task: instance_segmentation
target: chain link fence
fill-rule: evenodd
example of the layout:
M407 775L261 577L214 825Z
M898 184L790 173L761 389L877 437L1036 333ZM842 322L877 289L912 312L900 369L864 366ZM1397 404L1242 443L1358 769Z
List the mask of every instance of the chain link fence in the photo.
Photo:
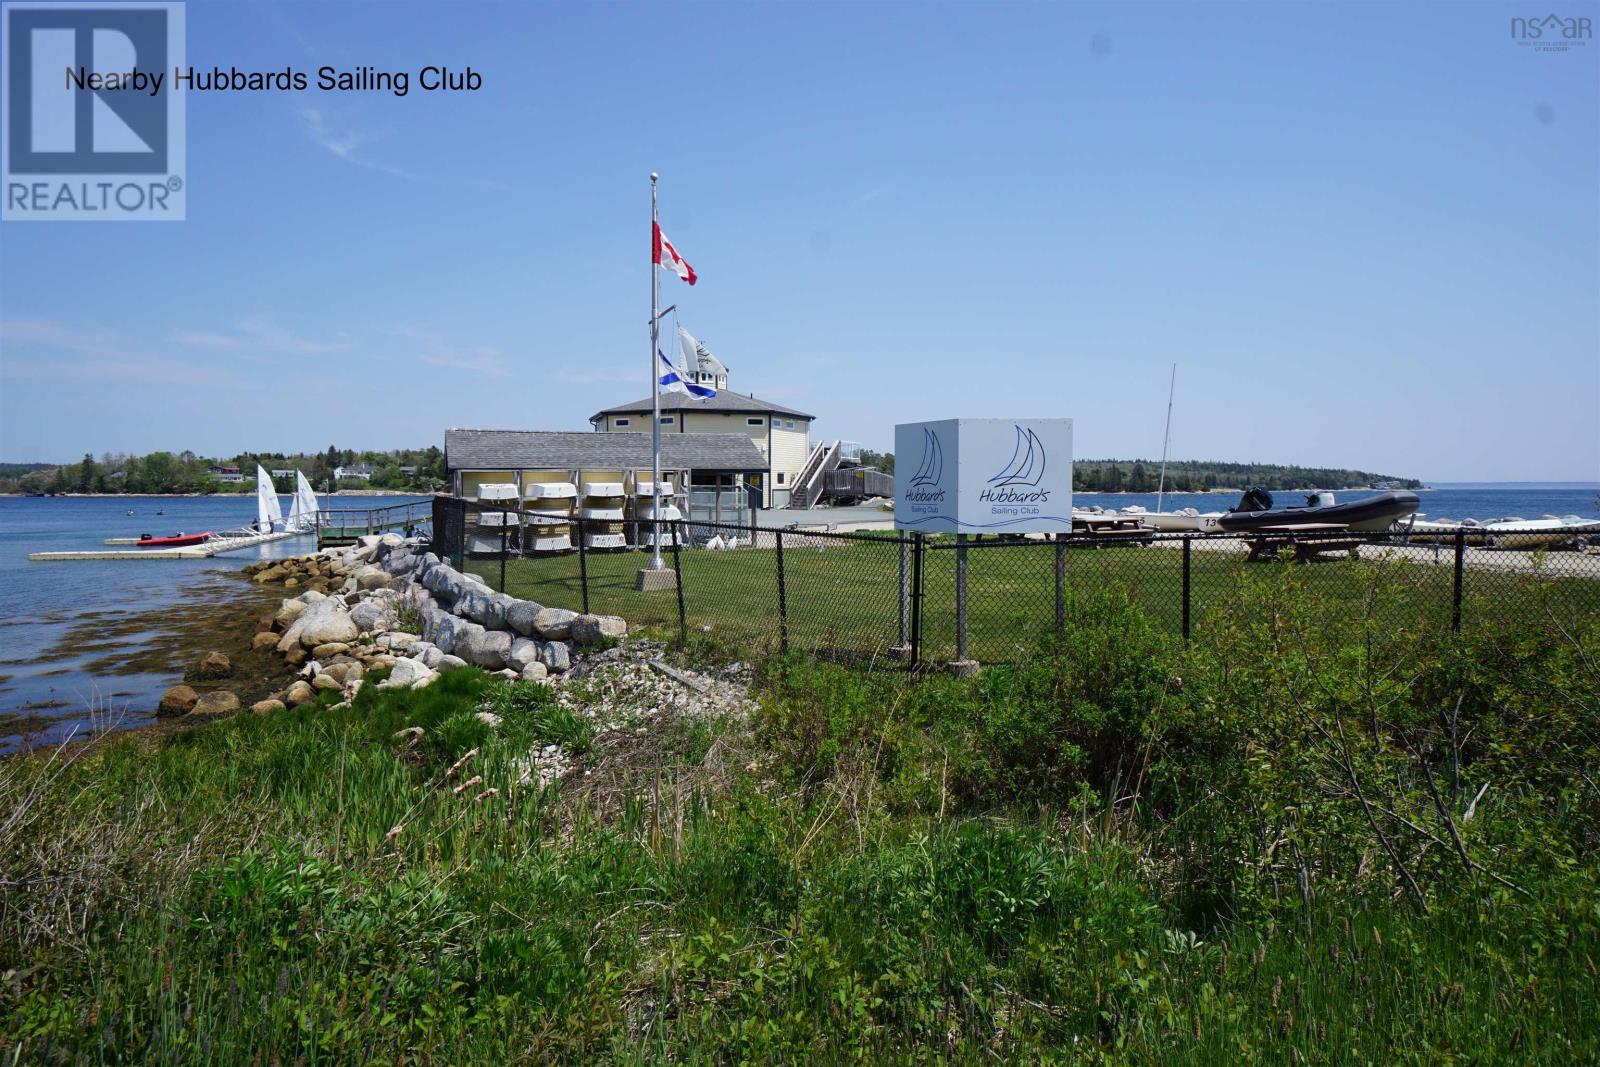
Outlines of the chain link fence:
M1109 597L1136 603L1154 624L1188 640L1260 610L1262 587L1293 567L1294 590L1328 627L1348 626L1352 619L1374 619L1389 625L1462 630L1486 623L1559 629L1600 610L1600 548L1579 535L1563 541L1494 546L1463 530L1428 542L1400 533L1329 531L1240 534L1164 534L1144 531L1038 539L939 537L893 532L847 534L675 520L661 522L663 562L677 574L676 588L639 590L638 573L650 560L650 520L597 521L440 496L434 501L434 551L484 578L492 588L541 604L605 614L773 650L802 649L835 658L923 665L954 661L1011 662L1042 635Z

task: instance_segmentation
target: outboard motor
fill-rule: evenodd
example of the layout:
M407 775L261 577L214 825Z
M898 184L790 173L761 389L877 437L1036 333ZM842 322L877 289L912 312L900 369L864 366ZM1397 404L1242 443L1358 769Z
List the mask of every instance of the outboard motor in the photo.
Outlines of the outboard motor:
M1268 511L1272 510L1274 502L1270 493L1262 487L1252 487L1244 493L1238 505L1231 510L1238 512L1247 512Z
M1328 491L1318 491L1308 495L1305 506L1311 508L1335 507L1336 501L1334 494Z

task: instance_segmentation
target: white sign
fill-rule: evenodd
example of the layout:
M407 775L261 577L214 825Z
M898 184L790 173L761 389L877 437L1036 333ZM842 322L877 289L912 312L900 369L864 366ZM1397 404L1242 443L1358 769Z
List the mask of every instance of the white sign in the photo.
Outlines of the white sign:
M948 533L1071 532L1072 507L1072 419L956 419L896 425L895 443L895 524L898 529Z

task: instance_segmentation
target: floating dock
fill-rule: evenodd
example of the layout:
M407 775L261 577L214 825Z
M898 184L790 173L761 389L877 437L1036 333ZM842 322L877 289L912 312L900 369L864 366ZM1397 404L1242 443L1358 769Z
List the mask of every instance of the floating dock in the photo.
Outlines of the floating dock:
M168 548L60 551L29 553L29 561L84 561L122 559L195 559L208 557L302 535L291 532L275 532L236 537L217 537L198 545ZM106 544L137 544L137 539L111 539Z

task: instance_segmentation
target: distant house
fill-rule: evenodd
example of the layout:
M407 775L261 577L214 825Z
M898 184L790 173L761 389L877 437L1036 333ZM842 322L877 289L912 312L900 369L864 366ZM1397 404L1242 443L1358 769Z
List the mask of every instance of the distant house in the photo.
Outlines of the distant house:
M268 474L275 479L293 479L297 472L293 469L271 469Z
M400 466L398 469L400 474L407 476L414 476L418 469L416 466Z
M208 474L216 480L227 483L236 483L244 481L244 477L237 465L213 465L208 468Z
M342 466L336 467L333 473L336 481L345 479L365 481L370 479L373 473L370 467L364 465Z
M736 434L748 437L764 459L761 471L751 475L751 485L761 491L763 507L787 507L793 490L811 455L810 429L815 416L727 389L728 369L706 352L690 372L695 381L719 389L715 396L703 399L678 393L666 393L660 396L660 421L664 444L668 434ZM649 432L652 409L652 400L648 398L602 410L589 418L596 432Z

